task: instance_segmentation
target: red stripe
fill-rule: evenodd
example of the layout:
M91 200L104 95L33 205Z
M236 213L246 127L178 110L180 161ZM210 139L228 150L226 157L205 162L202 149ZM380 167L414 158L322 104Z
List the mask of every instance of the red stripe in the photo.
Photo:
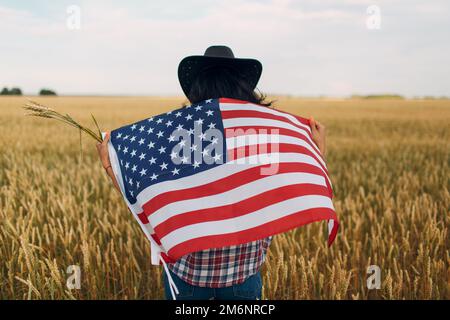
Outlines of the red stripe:
M310 131L290 120L282 116L272 114L260 111L248 110L225 110L221 111L222 119L248 118L261 118L281 121L292 125L306 132L310 139L312 138Z
M174 263L179 259L174 259L167 255L166 253L162 252L161 251L161 256L163 260L167 263ZM161 262L160 264L162 264Z
M173 247L168 251L168 255L174 260L177 260L186 254L211 248L217 248L245 243L287 231L294 228L313 222L323 220L336 219L336 214L332 209L326 208L314 208L294 213L290 215L261 225L256 227L233 233L224 234L200 237L183 242Z
M143 211L142 213L140 213L137 215L140 221L144 224L148 224L149 222L148 218L147 217Z
M268 144L263 144L244 146L227 150L227 161L238 160L236 159L243 158L253 155L268 154L275 152L286 153L296 153L308 155L315 159L328 177L329 175L327 168L324 166L322 164L317 156L309 150L303 146L285 143L272 143Z
M310 127L310 123L309 119L304 118L300 116L293 114L278 110L276 110L285 114L288 114L296 118L298 121L307 126Z
M218 180L202 185L195 187L179 190L169 191L156 196L143 205L143 210L147 216L147 217L159 209L170 203L185 200L203 197L220 193L230 190L239 186L259 179L267 176L261 174L261 169L267 165L261 165L244 170ZM301 163L279 163L277 173L294 172L306 172L316 174L323 176L323 172L317 167L309 164Z
M210 221L216 221L238 217L261 209L276 203L300 196L311 195L320 195L329 197L329 191L327 187L313 184L292 184L267 191L235 203L211 208L207 208L188 212L174 216L155 227L154 231L161 239L169 233L177 229L193 224Z
M269 132L262 128L262 132L257 130L252 129L242 130L238 128L237 130L232 129L225 133L228 138L234 138L237 142L240 140L236 140L240 137L245 138L243 137L254 135L258 135L262 137L265 136L267 137L267 142L270 143L269 135L278 136L283 136L277 129L273 129ZM307 138L303 135L297 132L290 130L288 130L287 134L284 135L287 136L299 139L303 141L309 145L320 155L320 154ZM255 142L260 143L257 138ZM248 142L253 142L249 140Z
M150 235L155 242L160 246L161 246L161 244L160 237L155 233L154 233Z
M241 100L230 98L219 98L219 103L221 104L225 103L234 104L249 104L249 102L247 101Z
M225 137L230 138L238 136L253 134L274 134L287 135L295 137L303 137L305 136L296 131L290 129L273 127L271 126L264 126L242 126L230 127L225 129Z
M331 232L328 238L328 246L330 247L334 241L336 237L339 228L339 224L336 218L334 221L334 224Z
M274 127L266 126L238 126L236 127L232 127L225 129L225 138L231 138L241 136L251 135L258 134L273 134L284 135L293 137L298 138L304 141L310 145L323 160L323 158L320 151L315 144L316 143L311 143L310 139L305 139L304 135L296 131L290 129Z
M262 107L272 110L276 110L278 112L295 117L296 119L305 125L309 127L310 123L308 119L302 117L288 112L277 109L273 107L270 107L254 103L251 104L253 104ZM228 104L226 103L233 104L249 104L249 102L247 101L229 98L220 98L219 101L220 104Z
M276 143L272 144L262 144L246 146L238 147L240 148L229 149L227 153L227 161L238 160L236 159L243 158L253 155L265 154L269 154L273 152L288 153L296 153L305 154L310 156L315 159L326 175L325 180L328 187L330 191L330 197L333 198L332 188L329 181L329 173L326 167L321 163L316 155L306 148L302 146L292 144L284 143ZM266 165L270 167L270 164Z

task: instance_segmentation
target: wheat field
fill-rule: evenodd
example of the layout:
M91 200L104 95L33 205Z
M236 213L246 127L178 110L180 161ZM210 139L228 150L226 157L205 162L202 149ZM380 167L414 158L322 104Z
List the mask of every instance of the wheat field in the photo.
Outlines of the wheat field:
M276 108L305 116L312 115L328 127L328 165L334 186L335 196L334 203L342 225L335 244L329 249L326 245L326 226L322 223L313 224L275 237L263 268L263 299L450 299L450 258L448 233L450 205L449 181L450 139L450 100L343 100L278 98ZM81 155L78 131L55 122L23 116L24 97L6 97L0 99L0 299L163 299L162 268L150 265L149 245L143 234L103 171L95 151L95 142L83 136ZM183 100L174 98L116 97L56 97L34 99L59 111L69 113L82 123L89 124L91 113L97 118L103 130L110 129L178 107ZM366 285L367 267L375 264L381 268L381 288L369 290ZM67 269L71 264L81 267L81 288L70 290L66 287Z

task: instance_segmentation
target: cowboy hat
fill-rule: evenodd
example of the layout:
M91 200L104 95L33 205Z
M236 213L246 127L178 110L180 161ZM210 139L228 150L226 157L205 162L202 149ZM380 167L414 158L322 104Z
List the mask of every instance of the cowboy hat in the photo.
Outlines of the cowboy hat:
M237 71L240 76L246 80L252 89L255 89L262 73L262 65L257 59L235 58L232 50L226 46L211 46L205 50L204 55L197 55L185 57L180 63L178 69L178 76L181 87L187 97L189 94L192 83L199 73L206 69L213 67L229 67Z

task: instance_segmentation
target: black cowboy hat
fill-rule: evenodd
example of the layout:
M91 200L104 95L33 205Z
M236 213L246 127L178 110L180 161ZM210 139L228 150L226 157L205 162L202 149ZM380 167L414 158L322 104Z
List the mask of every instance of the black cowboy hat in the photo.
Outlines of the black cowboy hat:
M180 63L178 69L178 76L180 84L186 96L188 97L193 81L200 72L211 67L221 67L219 66L229 67L235 70L239 73L239 75L247 81L253 89L255 89L262 73L262 65L259 61L255 59L235 58L232 50L226 46L209 46L202 57L198 55L185 57Z

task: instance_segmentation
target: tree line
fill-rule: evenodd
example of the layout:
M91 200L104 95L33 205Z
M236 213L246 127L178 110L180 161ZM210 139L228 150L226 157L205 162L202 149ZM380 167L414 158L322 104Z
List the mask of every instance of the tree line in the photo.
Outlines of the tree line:
M21 89L17 87L15 87L9 88L5 87L0 91L0 95L19 96L23 95L23 93ZM42 96L55 96L57 95L55 91L48 89L44 88L39 91L39 95Z

